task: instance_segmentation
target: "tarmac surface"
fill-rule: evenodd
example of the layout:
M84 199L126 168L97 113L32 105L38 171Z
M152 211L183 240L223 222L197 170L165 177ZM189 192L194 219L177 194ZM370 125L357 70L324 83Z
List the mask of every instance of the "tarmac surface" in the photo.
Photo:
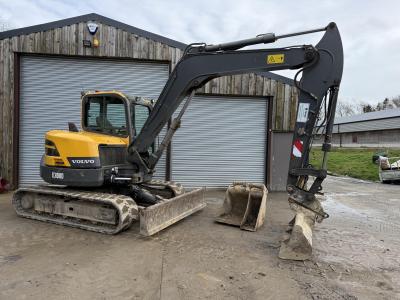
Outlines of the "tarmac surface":
M11 193L0 195L0 299L400 299L400 185L386 185L339 177L329 177L324 183L326 199L322 204L331 217L315 227L313 259L303 262L284 261L277 257L281 238L292 215L288 207L286 193L270 193L268 198L266 224L256 233L242 231L237 228L214 223L214 219L219 213L225 193L213 191L207 192L208 206L202 211L149 238L139 237L137 224L119 235L109 236L16 217L11 205Z

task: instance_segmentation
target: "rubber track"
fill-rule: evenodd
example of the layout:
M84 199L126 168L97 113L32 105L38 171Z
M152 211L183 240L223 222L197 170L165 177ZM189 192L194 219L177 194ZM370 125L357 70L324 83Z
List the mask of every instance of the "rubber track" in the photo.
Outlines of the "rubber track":
M131 197L115 194L92 192L72 190L67 188L40 186L33 187L21 188L13 194L12 204L18 216L71 227L107 234L116 234L130 227L131 223L139 218L138 211L138 207ZM21 200L26 194L47 195L51 195L55 197L68 198L72 200L81 200L93 203L97 205L110 205L117 210L118 219L118 223L114 225L98 223L94 223L90 221L47 213L38 213L33 210L25 210L21 204Z

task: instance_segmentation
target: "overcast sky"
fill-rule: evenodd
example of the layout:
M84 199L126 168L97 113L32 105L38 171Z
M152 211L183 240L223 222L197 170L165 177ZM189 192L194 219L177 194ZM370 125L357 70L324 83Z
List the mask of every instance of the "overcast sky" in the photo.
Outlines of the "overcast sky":
M94 12L114 19L185 43L198 42L215 43L251 37L261 33L272 32L279 34L324 26L333 21L337 23L342 35L345 57L345 65L340 94L341 101L362 101L375 103L384 99L400 95L400 23L398 19L400 12L400 1L337 0L333 1L253 0L240 1L236 0L221 1L215 0L188 0L130 1L126 0L114 1L97 0L93 1L0 0L0 20L7 23L14 28L29 26ZM317 42L322 34L313 34L300 39L287 39L275 44L278 46Z

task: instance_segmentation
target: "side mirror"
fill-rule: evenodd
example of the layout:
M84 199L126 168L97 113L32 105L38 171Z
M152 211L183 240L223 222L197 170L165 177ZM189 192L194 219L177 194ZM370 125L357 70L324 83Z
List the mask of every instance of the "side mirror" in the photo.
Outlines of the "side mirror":
M76 124L72 122L68 122L68 127L70 132L79 132L79 131L76 125L74 125Z

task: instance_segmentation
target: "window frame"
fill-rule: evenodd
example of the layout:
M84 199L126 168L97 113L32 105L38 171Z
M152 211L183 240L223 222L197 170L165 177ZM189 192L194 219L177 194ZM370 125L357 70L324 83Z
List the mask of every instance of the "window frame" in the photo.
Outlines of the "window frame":
M113 93L103 93L99 94L86 94L82 99L82 114L81 125L84 131L100 134L118 137L121 138L126 138L132 136L132 125L130 117L131 111L130 113L129 101L125 98ZM100 107L100 113L102 113L104 109L105 99L107 97L109 97L121 100L124 106L125 116L125 121L127 132L127 134L114 134L109 132L101 131L94 130L87 126L86 127L87 121L87 113L86 106L88 102L92 98L102 98L102 103Z
M130 107L131 120L130 118L131 124L135 125L133 126L132 127L133 137L135 137L136 138L138 134L136 126L136 106L139 106L147 108L148 112L148 115L146 119L146 121L151 112L151 108L147 105L146 105L132 101L131 100ZM142 127L143 129L143 126Z

